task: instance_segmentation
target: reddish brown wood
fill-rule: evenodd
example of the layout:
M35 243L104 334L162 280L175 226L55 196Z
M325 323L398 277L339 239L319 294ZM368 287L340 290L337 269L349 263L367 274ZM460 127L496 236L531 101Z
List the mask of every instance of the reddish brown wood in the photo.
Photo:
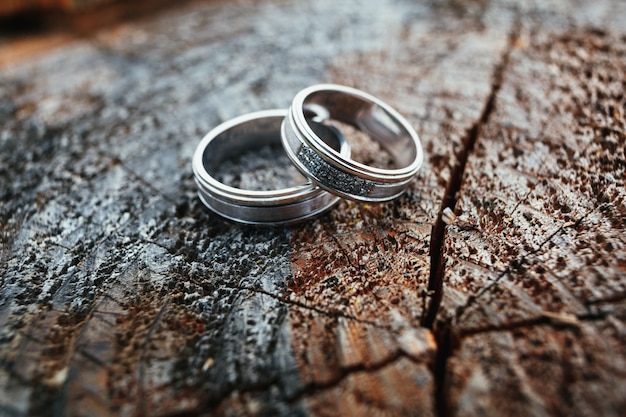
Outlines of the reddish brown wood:
M547 32L539 23L525 24L518 36L524 43L515 43L504 69L501 85L486 124L482 126L467 163L456 209L457 218L446 234L443 307L439 327L450 333L451 350L445 372L449 413L457 415L622 415L626 407L624 376L624 298L626 285L625 188L626 169L623 79L626 54L622 36L598 30L581 29Z

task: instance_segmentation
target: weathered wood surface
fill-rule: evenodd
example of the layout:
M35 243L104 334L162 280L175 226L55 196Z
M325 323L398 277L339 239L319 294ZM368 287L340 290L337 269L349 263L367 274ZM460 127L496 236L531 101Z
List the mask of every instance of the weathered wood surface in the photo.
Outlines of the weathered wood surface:
M401 0L300 2L284 1L194 3L158 16L105 29L0 70L0 245L0 415L172 416L207 415L541 415L620 416L626 411L626 273L625 130L626 6L620 1L576 2L554 1L528 6L500 2L456 1L421 4ZM206 211L196 197L189 159L202 134L219 122L249 111L287 106L297 90L320 81L349 84L379 96L403 113L421 134L428 160L405 196L384 205L342 203L321 218L289 228L265 229L232 225Z

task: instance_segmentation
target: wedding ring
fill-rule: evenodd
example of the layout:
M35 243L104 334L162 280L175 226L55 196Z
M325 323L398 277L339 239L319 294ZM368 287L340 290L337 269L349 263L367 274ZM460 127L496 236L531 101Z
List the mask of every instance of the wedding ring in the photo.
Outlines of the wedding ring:
M287 110L267 110L241 116L221 124L210 131L200 142L194 154L192 165L200 199L209 209L228 219L243 223L273 225L294 223L309 218L333 206L340 198L319 188L294 170L296 178L284 188L268 190L250 190L226 184L218 179L227 161L232 160L246 152L257 151L267 146L272 150L272 156L278 153L277 159L284 154L280 138L281 123L287 114ZM341 133L336 129L322 124L317 121L311 121L311 128L329 148L343 157L348 158L350 154L350 147ZM281 169L280 164L273 162L272 169ZM321 115L311 114L317 120L321 120ZM284 158L288 168L290 159Z
M372 202L388 201L402 194L423 163L423 151L418 135L405 119L392 108L380 100L362 91L348 87L330 84L314 85L301 91L294 98L281 129L282 142L287 154L296 167L305 175L321 187L335 194L352 200ZM314 118L306 117L312 112L318 114L320 118L333 120L350 125L367 134L390 154L395 164L394 169L385 169L374 167L357 162L331 148L316 133L312 125Z

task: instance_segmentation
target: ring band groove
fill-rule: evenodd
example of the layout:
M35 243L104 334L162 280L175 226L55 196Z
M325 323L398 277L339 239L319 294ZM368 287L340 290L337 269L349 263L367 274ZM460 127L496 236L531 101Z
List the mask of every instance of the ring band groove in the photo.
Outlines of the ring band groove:
M220 124L204 136L197 147L192 160L192 166L200 200L211 210L223 217L241 223L267 225L279 225L295 223L312 217L330 208L339 201L338 197L318 187L307 178L302 178L302 182L285 188L264 191L248 190L227 185L217 180L214 173L219 172L223 159L239 152L250 151L265 145L277 145L279 152L283 152L281 141L281 124L287 114L287 110L266 110L241 116ZM338 130L311 121L316 128L317 133L321 135L336 148L339 154L349 157L351 148Z
M377 98L357 89L333 84L320 84L305 89L296 94L281 128L283 145L290 159L299 170L321 187L339 196L358 201L380 202L390 200L402 194L423 163L423 152L419 136L405 119L392 108ZM365 133L390 153L399 168L384 169L362 164L337 152L326 144L313 130L310 119L306 117L306 110L316 107L330 119L348 124Z

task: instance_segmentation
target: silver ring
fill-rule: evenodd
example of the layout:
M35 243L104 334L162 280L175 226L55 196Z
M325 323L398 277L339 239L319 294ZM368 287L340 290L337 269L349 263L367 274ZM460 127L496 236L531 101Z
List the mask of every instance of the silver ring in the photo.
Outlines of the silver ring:
M301 172L323 188L337 195L357 201L380 202L390 200L402 194L423 163L423 151L418 135L405 119L392 108L380 100L360 90L339 85L323 84L313 86L300 91L294 98L281 129L283 145L290 159ZM390 153L397 167L393 169L382 169L359 163L339 153L327 145L315 132L311 125L313 119L306 117L312 110L326 119L331 119L351 125L368 135Z
M194 154L192 164L199 197L208 208L225 218L242 223L274 225L295 223L320 213L334 205L340 198L319 188L306 178L296 179L286 188L266 191L248 190L227 185L216 179L224 162L248 151L257 150L265 146L274 146L277 152L284 152L280 144L280 130L281 124L287 114L287 110L266 110L252 113L235 118L219 125L206 134L199 144ZM329 128L317 122L311 122L315 129L329 143L329 147L345 157L350 156L350 147L338 130Z

